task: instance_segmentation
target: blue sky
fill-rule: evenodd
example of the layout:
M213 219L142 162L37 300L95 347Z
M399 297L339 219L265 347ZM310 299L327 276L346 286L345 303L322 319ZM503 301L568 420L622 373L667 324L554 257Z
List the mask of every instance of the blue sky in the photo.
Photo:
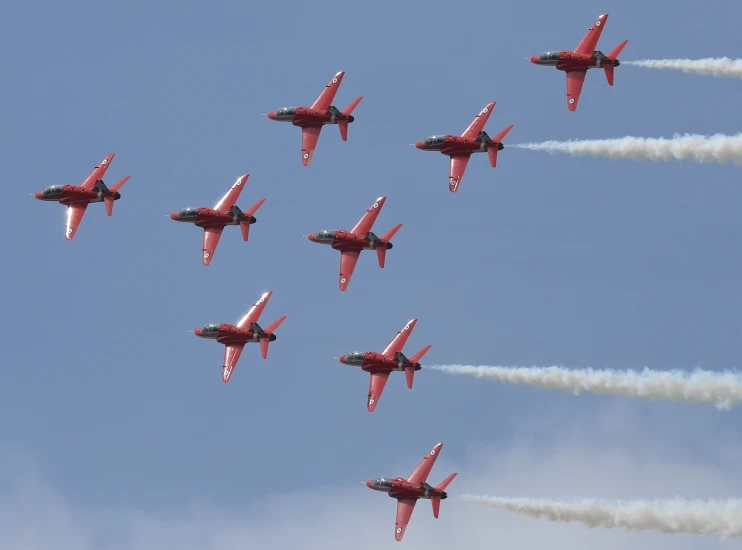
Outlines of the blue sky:
M598 13L611 13L598 47L604 51L629 38L622 59L737 56L739 8L727 2L592 2L465 5L436 1L353 5L337 1L305 3L47 2L7 5L2 26L4 81L0 125L5 161L0 164L6 191L6 244L0 324L6 358L0 371L0 510L0 547L155 549L182 536L181 548L236 548L255 543L316 548L392 547L394 502L359 485L369 477L407 475L436 441L446 444L430 479L436 483L458 469L439 521L420 505L402 542L409 548L551 543L555 548L705 548L711 539L597 531L518 518L457 500L465 491L513 496L698 497L739 495L740 413L697 407L555 393L421 371L411 392L401 376L392 376L375 413L366 412L367 375L332 359L353 350L382 349L409 318L420 318L405 352L433 343L428 363L502 364L721 369L739 367L742 329L739 168L683 162L653 163L549 155L506 146L535 140L739 132L739 81L620 66L612 89L598 71L588 75L577 113L566 109L564 74L525 61L532 54L575 46ZM261 322L288 315L266 362L248 345L229 385L220 382L222 347L186 332L209 322L235 322L265 289L275 290ZM175 209L214 204L242 172L252 174L238 204L246 207L265 196L248 244L227 227L211 267L200 265L201 231L164 217ZM447 157L408 146L430 134L457 133L491 100L498 101L486 129L492 135L515 123L494 171L482 154L472 159L457 195L447 191ZM27 195L54 183L78 184L109 151L117 153L105 181L132 174L110 219L93 204L72 243L63 239L63 207L33 200ZM382 271L373 254L363 253L347 293L337 290L338 254L301 236L314 230L351 228L376 197L389 196L374 229L378 235L403 222ZM343 107L362 94L346 144L332 127L324 129L310 168L300 164L300 130L260 116L278 107L310 104L339 69L347 72L334 104Z

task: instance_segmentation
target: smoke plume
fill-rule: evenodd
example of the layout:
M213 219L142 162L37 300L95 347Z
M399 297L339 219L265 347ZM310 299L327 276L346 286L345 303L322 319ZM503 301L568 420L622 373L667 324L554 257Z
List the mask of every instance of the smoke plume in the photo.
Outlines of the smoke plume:
M742 132L732 136L717 134L710 136L691 134L675 134L671 139L663 138L645 138L628 136L616 139L560 141L550 141L539 143L530 143L515 145L515 147L552 153L565 153L577 156L607 157L613 159L631 159L637 161L651 160L655 162L662 161L689 159L699 163L715 162L721 164L732 162L738 165L742 164Z
M528 385L546 389L568 391L578 395L584 392L656 400L667 400L684 403L713 404L720 410L728 411L742 403L742 374L728 371L718 372L697 369L691 372L677 371L656 371L645 368L641 371L629 370L570 369L559 366L543 367L519 367L452 365L436 365L429 368L452 374L465 375L493 380L501 383Z
M706 501L673 499L657 501L603 501L592 499L554 500L523 498L509 498L463 495L464 500L498 508L537 518L543 517L556 522L580 522L590 528L598 527L611 528L621 527L629 531L639 531L654 530L670 534L697 534L716 535L722 540L742 537L742 499Z
M621 64L633 65L641 67L656 69L667 69L680 70L687 73L694 73L702 75L709 75L719 77L731 77L742 78L742 59L731 59L727 57L721 58L707 58L694 60L688 59L674 59L652 60L628 61L622 61Z

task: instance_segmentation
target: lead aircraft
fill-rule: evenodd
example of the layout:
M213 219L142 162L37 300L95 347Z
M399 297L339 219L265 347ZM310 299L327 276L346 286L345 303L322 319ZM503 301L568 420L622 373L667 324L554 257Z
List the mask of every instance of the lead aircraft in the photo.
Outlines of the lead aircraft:
M259 342L263 359L267 358L269 343L276 340L275 331L288 316L281 317L265 329L261 328L257 322L273 292L267 290L261 297L239 321L236 325L224 323L220 324L208 324L193 331L195 335L202 338L213 339L225 345L222 373L222 381L226 383L230 381L232 374L246 343L251 342Z
M618 56L629 41L624 40L606 56L600 51L595 49L609 14L603 14L598 17L574 51L565 50L548 52L530 57L531 62L538 65L555 66L557 70L566 71L567 89L567 106L570 111L576 110L586 74L589 69L598 68L603 68L609 85L614 86L614 68L620 65Z
M414 372L422 368L419 362L433 345L427 345L408 359L402 352L404 346L416 324L417 319L413 318L404 326L381 353L372 351L366 352L353 352L338 358L341 363L351 366L358 366L363 370L370 373L370 380L367 407L369 412L374 412L386 383L391 372L398 371L404 371L408 388L412 388L414 376Z
M102 179L115 155L113 153L108 155L96 166L85 180L78 186L66 184L50 186L34 194L35 198L44 201L54 201L67 206L66 225L65 237L68 241L73 239L89 203L104 202L107 214L111 216L113 212L114 201L120 199L121 195L118 190L130 179L130 175L125 177L110 188L106 186Z
M346 71L341 71L334 76L313 104L309 107L302 106L290 108L286 107L269 112L266 116L272 120L291 123L302 128L302 162L304 166L309 166L323 126L327 124L337 124L343 141L347 141L348 125L354 121L352 113L363 98L359 97L355 100L342 111L335 107L332 103Z
M492 140L483 129L496 103L492 101L485 106L466 129L461 136L451 135L435 135L415 143L416 148L427 151L438 151L450 157L449 188L450 192L457 192L471 155L475 153L487 152L492 168L496 167L497 159L497 153L504 148L502 140L515 125L510 125L498 134Z
M396 225L379 239L371 230L387 198L383 196L377 199L351 231L342 230L332 231L324 230L306 235L310 241L331 246L341 253L339 280L340 291L346 291L359 257L362 250L376 250L380 268L384 268L386 251L394 246L390 241L403 224Z
M448 496L445 490L458 473L452 473L434 488L425 482L444 444L438 443L433 447L407 479L397 477L392 479L382 478L365 481L366 486L377 491L387 492L389 497L398 499L395 527L395 540L401 541L418 499L429 499L432 505L433 515L437 519L439 515L440 501Z
M250 175L244 174L238 178L231 188L214 207L186 208L170 214L170 218L176 221L191 223L204 229L202 252L202 263L207 266L211 263L214 254L225 226L230 225L240 225L243 241L248 242L250 225L257 221L254 215L266 199L261 199L243 213L235 204Z

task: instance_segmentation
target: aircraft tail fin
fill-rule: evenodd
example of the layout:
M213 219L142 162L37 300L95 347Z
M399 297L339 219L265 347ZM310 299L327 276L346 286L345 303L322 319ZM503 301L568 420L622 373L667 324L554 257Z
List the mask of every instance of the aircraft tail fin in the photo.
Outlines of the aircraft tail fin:
M337 123L340 133L341 137L343 141L347 141L348 133L348 125L351 120L346 119L342 120L338 120ZM354 101L344 109L341 113L346 116L350 117L351 114L363 98L362 96Z
M490 162L490 163L493 168L496 167L497 161L497 157L498 149L494 147L487 149L488 155Z
M610 86L613 86L614 82L614 67L615 66L611 65L609 66L605 66L603 67L604 69L607 81Z
M625 40L622 42L611 51L607 56L610 60L615 60L627 44L629 40Z
M248 241L249 235L249 231L251 223L249 218L241 220L240 225L242 236L244 241ZM266 200L264 197L248 209L245 213L246 216L252 217L254 214Z
M382 241L389 242L399 229L401 228L402 224L398 224L386 233L379 239ZM383 269L385 265L385 260L387 248L378 248L376 249L379 265Z
M385 263L386 249L387 248L377 248L376 250L379 264L380 268L384 268Z
M288 316L283 316L277 320L265 329L264 330L264 335L260 338L260 342L261 354L263 359L267 359L269 344L271 340L272 335Z
M108 196L104 198L104 201L107 215L112 217L114 203L115 199L114 196ZM129 180L131 176L129 175L124 178L111 187L108 191L115 193Z
M415 372L414 367L410 366L406 366L404 370L405 370L405 374L407 385L408 388L411 389L413 385L414 378L414 374Z
M409 358L410 362L418 363L422 358L429 350L432 346L432 344L426 346Z
M438 485L434 488L437 492L441 492L445 490L452 480L456 477L457 473L453 473L445 479ZM439 517L440 501L440 496L431 496L431 502L433 510L433 514L436 519Z
M501 143L502 141L506 136L512 129L515 125L510 125L504 129L493 138L493 142Z

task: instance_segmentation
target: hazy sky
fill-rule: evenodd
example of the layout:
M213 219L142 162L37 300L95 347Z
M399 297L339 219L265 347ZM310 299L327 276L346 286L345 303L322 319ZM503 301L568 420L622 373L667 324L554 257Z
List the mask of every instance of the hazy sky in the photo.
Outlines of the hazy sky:
M421 371L409 391L401 374L392 375L375 413L366 412L368 375L332 359L353 350L381 350L410 317L420 319L404 351L411 353L431 342L427 363L726 369L739 367L742 322L739 167L568 157L506 147L529 141L738 132L740 81L621 66L612 89L598 70L588 74L577 112L565 108L565 74L524 59L544 51L574 48L599 13L611 13L598 47L606 53L628 38L622 59L737 56L742 47L737 24L742 9L729 2L531 2L459 5L442 2L230 2L47 2L8 4L0 24L2 175L6 191L6 242L0 326L5 353L0 385L0 547L18 550L320 548L394 548L395 501L360 484L377 476L407 476L435 442L445 443L429 482L459 471L435 521L427 502L419 503L402 543L406 548L705 549L717 544L716 538L627 533L530 519L460 501L461 493L545 497L657 498L738 496L742 490L742 414L707 407L559 393ZM403 222L382 271L370 252L363 253L347 293L337 290L338 253L301 237L313 230L351 228L377 196L389 196L374 228L378 235ZM483 154L472 158L458 194L447 191L448 158L408 146L431 134L462 132L487 101L498 101L486 129L491 136L514 123L494 171ZM260 324L288 315L265 361L250 344L227 385L220 381L223 347L186 332L209 322L235 322L266 289L275 290ZM174 209L213 205L242 172L252 174L238 204L244 208L266 197L246 244L235 227L226 229L211 267L200 264L201 230L165 218ZM338 70L347 71L334 103L341 108L363 94L345 144L334 127L324 129L310 167L301 166L299 129L260 116L281 106L309 105ZM132 173L110 219L101 205L91 205L73 242L64 240L64 209L27 196L50 184L78 184L108 152L116 152L106 183Z

